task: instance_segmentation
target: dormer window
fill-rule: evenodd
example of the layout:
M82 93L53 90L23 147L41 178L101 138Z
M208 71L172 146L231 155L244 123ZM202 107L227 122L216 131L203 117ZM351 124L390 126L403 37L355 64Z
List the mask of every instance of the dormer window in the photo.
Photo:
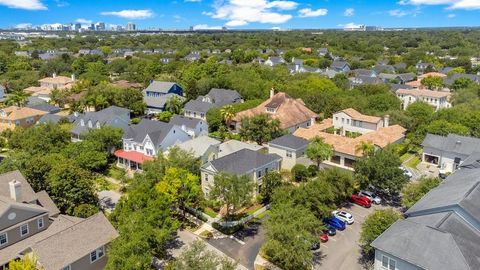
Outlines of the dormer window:
M101 122L97 122L96 125L96 126L99 130L101 128L100 123Z
M90 119L88 122L88 127L91 128L92 128L92 123Z
M270 113L275 113L276 112L276 108L268 107L266 107L266 111Z

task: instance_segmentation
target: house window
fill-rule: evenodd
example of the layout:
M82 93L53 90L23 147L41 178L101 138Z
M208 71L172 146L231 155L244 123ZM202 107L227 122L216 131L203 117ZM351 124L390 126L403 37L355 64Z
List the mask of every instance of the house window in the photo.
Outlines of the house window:
M38 229L40 229L44 227L44 221L43 217L39 218L37 221Z
M66 266L60 269L63 270L71 270L71 265L67 265L69 266Z
M207 183L209 179L208 178L208 174L205 174L205 179L204 179Z
M146 149L146 151L147 155L148 155L152 156L153 154L153 150L151 149Z
M20 124L20 120L16 120L15 123L16 126L19 126Z
M21 236L23 236L29 233L29 231L28 224L24 224L20 226L20 230Z
M382 258L382 268L384 269L391 270L395 270L396 268L396 261L388 257L383 255Z
M104 256L104 248L103 246L99 248L94 251L93 250L90 254L90 259L91 263L92 263L96 261Z
M8 241L7 234L5 233L1 234L0 235L0 246L2 246L8 243Z
M287 151L286 153L286 157L291 158L292 158L292 151Z
M258 171L257 174L257 178L261 178L262 176L262 171Z

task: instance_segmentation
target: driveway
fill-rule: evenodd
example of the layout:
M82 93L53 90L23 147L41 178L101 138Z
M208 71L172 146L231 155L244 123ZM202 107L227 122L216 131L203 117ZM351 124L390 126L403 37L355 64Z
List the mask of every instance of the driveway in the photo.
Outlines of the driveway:
M220 250L226 254L230 257L238 261L242 265L249 269L254 269L254 265L255 259L262 245L265 240L265 232L263 227L260 222L254 222L244 229L239 231L232 236L228 238L214 239L209 240L208 243Z
M105 191L101 191L97 192L97 194L101 208L109 212L113 211L116 205L120 199L122 195L118 192L111 190L103 190Z
M320 252L317 258L314 269L319 270L329 270L333 269L338 270L362 270L364 269L359 260L361 257L361 250L359 242L361 227L366 217L376 209L381 209L387 207L374 205L368 209L362 207L354 204L351 204L341 209L352 214L355 220L355 221L352 225L348 225L344 231L337 231L336 236L329 237L329 241L321 244Z

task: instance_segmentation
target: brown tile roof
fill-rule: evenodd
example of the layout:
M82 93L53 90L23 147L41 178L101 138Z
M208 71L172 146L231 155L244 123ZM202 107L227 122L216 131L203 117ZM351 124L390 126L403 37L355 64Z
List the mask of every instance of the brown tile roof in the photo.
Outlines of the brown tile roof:
M420 88L422 86L420 81L413 81L405 83L405 85L412 86L410 87L416 88Z
M352 119L361 121L365 122L374 123L378 123L381 119L380 117L364 115L352 108L348 108L341 111L352 117Z
M268 114L272 116L272 118L280 120L280 126L283 130L291 127L305 122L313 118L316 118L318 115L306 107L304 103L301 99L295 99L291 97L285 93L280 92L275 95L258 106L254 108L244 111L237 113L233 119L235 121L240 122L242 118L255 116L261 114ZM275 113L268 113L266 109L267 107L276 109Z
M329 118L324 120L320 123L313 124L310 128L306 129L307 128L301 128L297 129L294 133L295 136L301 137L309 140L314 138L319 132L323 132L327 129L331 127L333 127L333 119Z
M436 72L428 72L430 73L426 73L422 75L418 76L418 81L420 81L425 78L430 77L439 77L443 78L448 76L447 75L442 73Z
M451 92L438 91L419 89L400 89L395 93L400 94L411 95L417 97L427 97L440 98L447 97L447 98L451 96Z
M33 94L31 95L46 94L50 94L52 90L46 87L38 86L40 87L32 86L27 88L26 88L22 91L29 93Z
M29 117L40 116L47 114L47 112L42 111L26 107L23 107L12 106L5 108L0 110L0 111L5 113L5 117L0 112L0 119L12 120L17 120L24 119Z
M47 77L39 80L39 82L51 83L58 84L69 84L74 82L71 78L64 76L58 76L54 77Z
M347 154L353 156L360 157L364 154L356 152L356 148L362 142L369 142L381 148L385 147L389 144L393 143L405 137L406 129L398 125L381 128L379 130L368 133L356 138L351 138L324 132L325 129L320 129L318 125L314 125L309 129L301 128L295 131L293 135L310 140L317 136L323 138L325 142L333 146L334 150L337 152Z

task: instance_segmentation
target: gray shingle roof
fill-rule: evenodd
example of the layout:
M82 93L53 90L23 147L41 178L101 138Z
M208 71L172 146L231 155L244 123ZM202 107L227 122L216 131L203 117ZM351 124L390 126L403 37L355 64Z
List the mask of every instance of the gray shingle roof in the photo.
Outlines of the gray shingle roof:
M452 85L455 81L456 80L460 78L465 78L469 79L473 82L477 82L478 84L479 80L480 80L478 75L470 74L454 74L450 76L449 76L444 79L444 83L447 85Z
M242 99L241 95L236 91L235 90L225 89L212 88L208 94L207 95L217 107L238 102Z
M128 122L129 118L130 110L123 108L115 106L111 106L107 108L97 112L89 112L83 115L79 115L75 121L76 126L71 130L72 133L80 135L90 129L87 124L90 120L94 126L98 121L102 127L106 125L125 130L129 124L126 119L122 119L122 115L128 115ZM83 120L85 124L84 126L81 126L81 120Z
M243 149L218 159L214 160L210 162L213 167L219 172L225 172L240 175L246 174L256 169L271 163L275 161L280 161L281 157L275 154L264 154L248 149Z
M42 111L50 113L57 113L61 111L61 110L59 107L53 106L47 103L45 103L43 104L27 105L27 107Z
M181 115L177 115L171 119L170 123L174 125L182 127L183 126L184 126L190 129L195 129L200 122L202 122L204 121L199 119L187 117Z
M396 76L402 80L402 81L406 82L413 81L416 75L413 73L402 73L404 74L399 74Z
M142 119L139 124L130 126L127 130L123 137L125 139L131 139L135 142L142 143L146 136L148 135L152 141L156 148L163 141L170 131L174 126L173 124L159 121L155 121L146 119Z
M15 180L20 182L22 190L21 195L21 202L32 202L36 200L37 196L33 189L28 182L20 172L20 171L16 170L11 172L5 173L0 175L0 196L4 196L10 198L9 182Z
M179 99L183 101L185 100L185 98L179 95L173 93L169 93L158 97L150 96L144 96L144 101L148 107L161 108L163 109L169 99L175 96L179 98Z
M462 136L454 134L449 134L447 137L443 136L431 134L428 134L422 143L422 147L427 147L436 149L441 151L460 154L465 155L470 155L475 152L480 152L480 139L471 137Z
M181 143L177 145L176 146L186 151L192 151L195 157L199 158L204 155L210 146L215 145L220 145L220 141L217 140L213 138L211 138L207 136L201 136L191 140Z
M172 82L165 82L157 81L153 81L144 91L144 92L148 91L151 92L168 93L170 93L169 92L176 83Z
M309 141L303 138L297 137L293 135L289 134L288 134L273 140L269 142L269 146L278 146L295 150L301 149L309 145Z
M187 111L191 111L203 113L206 113L211 109L215 107L215 105L211 103L205 102L202 101L201 97L200 97L196 100L191 100L186 103L184 107L185 110Z
M346 61L342 60L336 60L331 64L331 68L335 69L336 70L341 70L345 68L348 64Z

